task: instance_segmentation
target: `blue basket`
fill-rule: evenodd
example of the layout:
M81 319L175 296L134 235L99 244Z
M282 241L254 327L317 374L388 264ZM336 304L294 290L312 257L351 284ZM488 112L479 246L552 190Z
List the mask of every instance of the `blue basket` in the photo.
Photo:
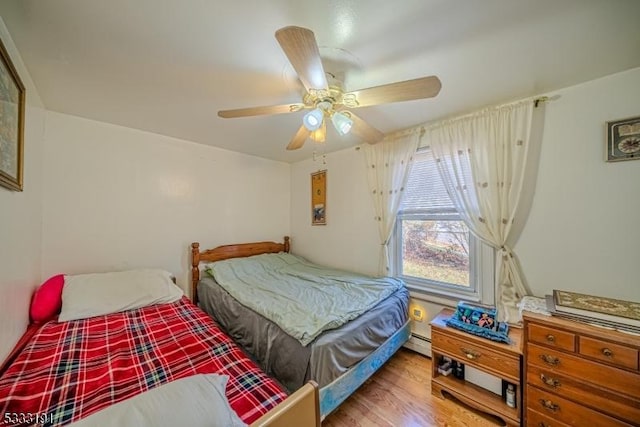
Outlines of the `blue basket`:
M497 322L496 317L497 313L495 308L475 305L464 302L459 302L455 312L446 322L447 326L462 330L471 334L492 340L497 342L512 343L508 336L508 324Z

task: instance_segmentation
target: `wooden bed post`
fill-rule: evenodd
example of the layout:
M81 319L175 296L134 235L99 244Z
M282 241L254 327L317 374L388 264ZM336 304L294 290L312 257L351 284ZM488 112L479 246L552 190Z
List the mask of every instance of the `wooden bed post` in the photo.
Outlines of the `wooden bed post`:
M194 241L191 245L192 261L192 268L191 297L193 304L198 305L197 285L199 281L199 264L200 258L199 243Z
M290 237L288 236L284 236L284 252L289 253L290 251Z

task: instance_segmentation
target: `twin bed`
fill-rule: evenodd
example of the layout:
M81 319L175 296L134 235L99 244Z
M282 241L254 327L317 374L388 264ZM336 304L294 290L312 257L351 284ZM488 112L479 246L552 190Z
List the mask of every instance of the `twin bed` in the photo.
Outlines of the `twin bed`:
M0 425L27 425L60 426L78 422L79 426L127 426L150 425L231 426L250 424L254 426L320 426L317 399L317 388L311 383L288 397L283 387L258 367L211 318L193 304L171 283L161 285L171 291L171 301L151 304L141 303L141 307L111 312L107 306L121 294L129 301L147 299L150 293L147 288L131 293L141 279L103 278L116 273L100 275L66 276L62 296L62 310L59 315L41 324L31 326L8 363L0 372ZM75 277L96 276L103 291L94 290L88 296L93 300L82 302L69 309L64 305L74 302L74 295L64 295ZM104 285L113 286L115 292L111 293ZM89 304L93 313L85 314Z
M402 284L374 283L376 289L384 291L380 302L371 300L368 307L358 307L345 315L336 315L329 309L326 319L315 315L315 308L307 310L309 315L330 329L294 338L282 330L289 328L255 311L232 296L245 293L226 290L216 279L239 259L260 259L273 255L284 269L292 269L306 281L316 281L308 273L318 267L290 254L289 238L284 243L264 242L231 245L200 251L197 243L192 244L192 301L182 296L133 307L105 308L111 301L110 286L114 285L114 293L130 292L131 286L105 280L102 274L96 288L75 286L88 294L76 300L70 295L74 276L65 276L61 314L41 324L32 325L0 373L0 425L104 425L106 419L113 425L135 425L155 419L166 424L212 425L213 418L221 425L282 426L316 426L384 363L409 338L409 323L407 317L408 293ZM345 286L343 272L326 270L328 288ZM85 304L97 305L102 312L84 314ZM74 302L80 309L80 316L68 315L68 308ZM290 300L284 306L299 311L298 301ZM328 300L341 301L334 291ZM345 322L338 326L334 323L338 316ZM177 287L164 284L173 293ZM262 277L272 275L266 269Z

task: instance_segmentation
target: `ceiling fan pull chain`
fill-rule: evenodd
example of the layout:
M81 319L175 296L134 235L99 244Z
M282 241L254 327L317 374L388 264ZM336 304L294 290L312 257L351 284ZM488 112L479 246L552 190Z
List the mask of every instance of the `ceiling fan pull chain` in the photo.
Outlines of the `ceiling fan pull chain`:
M315 163L317 161L319 156L317 152L314 149L312 158ZM322 159L322 164L325 165L327 164L326 159L326 153L323 153L321 157Z

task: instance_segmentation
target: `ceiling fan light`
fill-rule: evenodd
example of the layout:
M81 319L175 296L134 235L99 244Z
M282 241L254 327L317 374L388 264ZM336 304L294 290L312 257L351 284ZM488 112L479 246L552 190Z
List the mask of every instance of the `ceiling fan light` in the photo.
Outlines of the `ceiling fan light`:
M306 128L310 131L314 131L318 129L321 125L323 120L323 113L318 107L305 115L303 119L303 123Z
M314 142L319 143L324 143L326 140L326 124L323 122L321 126L317 129L316 130L311 132L310 137Z
M344 135L348 133L351 129L353 125L353 121L348 117L344 114L339 112L335 112L332 116L331 120L336 130L340 135Z

